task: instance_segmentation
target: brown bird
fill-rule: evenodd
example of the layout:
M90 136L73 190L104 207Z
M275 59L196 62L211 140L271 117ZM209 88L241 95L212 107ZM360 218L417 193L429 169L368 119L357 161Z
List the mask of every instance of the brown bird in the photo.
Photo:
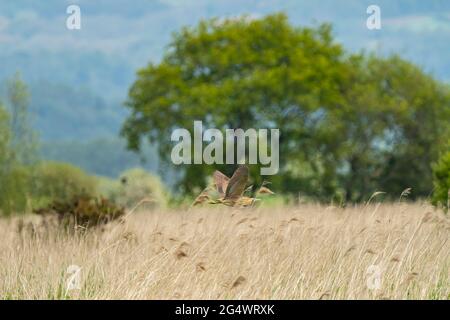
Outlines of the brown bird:
M208 203L216 204L220 203L225 205L234 206L242 196L249 178L249 172L248 167L244 165L240 165L233 175L230 179L225 175L219 171L215 171L213 176L215 185L218 192L222 197L216 200L213 200Z
M253 206L255 202L261 200L256 198L250 197L243 195L247 192L251 192L252 186L247 188L246 185L249 179L249 171L248 167L244 165L240 165L231 178L228 177L217 169L213 174L214 187L220 198L216 199L212 199L208 192L211 191L211 187L208 187L202 191L198 197L194 201L193 206L207 202L211 204L222 204L234 207L246 207ZM256 193L256 195L261 194L275 194L265 186L270 183L264 181L262 185Z

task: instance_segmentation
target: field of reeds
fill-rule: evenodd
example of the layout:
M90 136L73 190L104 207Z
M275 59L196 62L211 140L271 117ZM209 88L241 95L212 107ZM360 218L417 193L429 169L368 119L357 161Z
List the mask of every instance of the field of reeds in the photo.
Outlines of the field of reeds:
M288 207L241 209L213 206L189 210L168 210L132 212L122 223L114 222L92 230L69 231L54 227L50 222L42 223L39 217L0 219L0 298L5 299L450 299L450 218L426 204L398 203L393 204L374 204L342 208L319 205L303 205Z

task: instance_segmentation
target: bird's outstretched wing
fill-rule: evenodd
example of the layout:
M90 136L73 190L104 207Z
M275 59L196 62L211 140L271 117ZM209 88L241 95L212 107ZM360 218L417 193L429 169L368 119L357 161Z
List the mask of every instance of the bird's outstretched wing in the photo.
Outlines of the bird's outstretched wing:
M228 182L225 194L225 199L236 200L240 198L244 192L247 183L249 178L249 170L247 166L241 164Z
M213 178L216 189L219 194L223 197L227 188L230 178L229 178L221 172L217 170L216 170L213 175Z

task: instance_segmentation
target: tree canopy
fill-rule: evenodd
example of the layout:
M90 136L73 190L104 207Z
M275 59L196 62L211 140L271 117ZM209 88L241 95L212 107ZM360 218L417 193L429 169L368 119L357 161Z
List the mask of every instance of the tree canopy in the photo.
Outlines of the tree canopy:
M201 120L209 128L279 128L281 133L280 142L280 171L278 175L267 178L273 182L276 190L327 200L337 197L350 201L360 201L379 189L397 197L405 188L412 187L414 196L428 195L432 187L431 163L435 161L448 133L450 101L449 88L410 63L397 56L384 58L365 53L351 54L333 39L331 25L324 24L313 28L292 26L284 14L275 14L259 19L244 17L233 19L214 19L200 22L196 27L187 27L175 34L161 62L149 65L138 71L136 80L130 89L126 105L132 111L123 126L122 133L127 139L129 148L138 150L144 137L157 144L161 158L170 166L171 130L181 127L192 130L193 120ZM180 167L180 192L190 192L204 186L207 175L217 168L229 173L235 169L221 165L191 165ZM257 169L254 165L252 176L257 179Z

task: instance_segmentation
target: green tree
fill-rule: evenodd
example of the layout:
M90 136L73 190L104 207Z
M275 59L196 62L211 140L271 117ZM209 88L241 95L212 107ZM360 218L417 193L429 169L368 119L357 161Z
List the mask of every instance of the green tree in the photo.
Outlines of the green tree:
M28 182L26 169L20 166L15 163L14 155L10 141L11 137L10 122L10 116L0 102L0 214L8 215L13 212L22 211L26 208L27 202L26 192L27 182Z
M350 55L333 40L330 26L326 24L313 28L292 27L284 14L276 14L252 21L244 17L239 19L202 21L197 27L183 29L175 35L162 61L139 70L137 79L130 89L126 105L132 112L121 129L131 149L138 150L144 136L157 143L161 157L168 166L172 144L170 138L173 128L182 127L192 130L193 120L202 120L206 127L222 128L280 128L280 173L271 179L276 190L302 194L326 201L336 196L349 201L361 201L377 190L386 191L396 198L406 188L413 187L415 196L427 196L431 191L431 163L436 160L448 132L450 97L448 87L441 84L414 65L396 56L384 58L363 54ZM216 168L204 165L192 165L183 167L180 182L181 191L191 192L205 186L205 177ZM215 166L230 174L234 168ZM259 171L255 165L252 176L257 176Z
M14 152L14 156L17 162L21 164L27 165L35 163L37 159L37 151L38 149L37 136L36 132L32 129L30 122L29 102L30 96L26 85L22 80L18 72L15 76L7 81L7 103L9 107L9 111L11 116L11 124L10 128L11 132L11 147Z
M433 204L441 206L447 210L449 209L450 197L450 150L449 152L444 153L437 163L433 166L434 186L433 198L432 199Z
M36 136L29 123L29 111L28 109L29 97L26 85L22 81L19 75L17 74L7 82L7 109L3 108L0 104L0 213L8 215L12 213L16 213L23 212L29 208L29 193L32 181L30 177L32 170L32 165L36 163L37 157L37 143Z
M338 152L338 162L342 172L339 183L344 189L348 200L360 201L375 191L382 190L395 199L406 188L413 188L412 197L429 197L432 187L432 173L431 166L444 146L449 133L450 115L450 92L448 86L441 84L432 77L426 74L419 68L397 56L386 58L358 55L350 58L349 63L353 65L350 80L343 89L346 102L334 114L328 126L340 125L339 130L333 131L333 139Z
M171 130L176 127L192 128L193 120L201 120L208 126L222 129L229 128L260 128L277 127L282 129L281 150L282 159L289 159L301 149L312 149L311 140L321 106L334 104L341 99L339 84L346 69L342 47L332 41L330 26L324 25L317 28L295 28L290 25L285 15L276 14L257 21L245 18L221 21L217 20L203 21L195 28L185 28L175 36L162 62L157 65L151 64L138 72L138 78L131 88L127 104L132 113L124 125L122 132L128 139L129 147L139 149L141 137L146 134L151 142L158 142L160 156L167 161L170 154L171 144L170 140ZM182 191L193 191L195 186L204 186L206 174L214 169L206 166L189 166L184 172L180 185ZM231 173L233 168L222 168L227 173Z
M0 102L0 170L5 170L7 162L10 157L10 144L9 146L10 138L10 124L9 115L5 109Z

